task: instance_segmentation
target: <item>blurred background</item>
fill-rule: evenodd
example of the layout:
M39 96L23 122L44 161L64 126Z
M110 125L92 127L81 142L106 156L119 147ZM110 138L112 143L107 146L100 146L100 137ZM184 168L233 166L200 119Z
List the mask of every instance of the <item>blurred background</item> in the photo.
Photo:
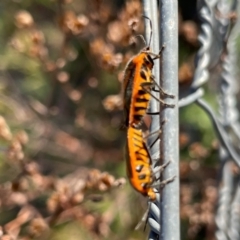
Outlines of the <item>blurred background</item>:
M126 177L124 157L125 133L118 130L122 120L121 84L124 68L129 59L142 48L141 42L134 42L132 36L144 32L142 13L142 4L140 0L94 0L90 1L68 0L2 0L0 4L0 139L0 238L4 240L11 239L51 239L56 240L97 239L146 239L147 231L133 229L141 218L147 207L147 199L141 196L130 187ZM218 165L217 156L218 143L211 124L204 112L195 106L191 105L180 111L180 135L181 161L180 165L181 183L181 224L182 239L214 239L214 210L217 197L216 182ZM194 66L194 55L199 47L197 39L199 25L195 1L180 0L179 5L179 44L180 48L179 71L180 91L185 91L191 83ZM214 105L212 94L207 94L207 99Z

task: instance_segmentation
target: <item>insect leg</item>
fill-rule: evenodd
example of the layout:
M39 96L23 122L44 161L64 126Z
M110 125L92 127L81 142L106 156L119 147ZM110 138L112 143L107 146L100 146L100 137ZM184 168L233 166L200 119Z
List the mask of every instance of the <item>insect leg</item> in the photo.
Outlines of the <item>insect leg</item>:
M157 55L151 60L154 60L161 57L162 53L166 46L163 44L160 50L158 55ZM150 53L150 54L154 56L154 54Z
M151 60L153 60L161 58L162 51L164 50L165 46L166 45L162 45L162 46L158 54L152 53L154 52L146 51L141 51L144 53L148 54L152 56L153 56L155 57Z
M159 111L157 112L146 112L146 114L151 115L159 115Z
M149 93L154 99L162 103L165 107L169 107L173 108L176 106L173 104L169 104L165 102L161 99L159 99L155 96L153 95L149 89L149 87L153 85L153 83L145 82L146 83L142 83L141 86L145 92Z
M144 141L145 140L153 135L158 134L156 138L151 144L149 147L149 148L153 148L152 147L157 141L159 139L162 132L162 130L160 129L158 130L157 130L148 134L143 137ZM163 126L165 124L166 120L164 120L161 122L161 126ZM159 112L158 113L159 115Z
M170 160L164 164L160 166L155 167L152 171L153 178L153 182L155 182L159 180L160 180L161 174L168 165L170 164L171 160ZM156 178L156 174L159 174L158 178L157 176ZM158 184L160 183L155 183Z
M158 133L160 135L162 131L160 128L159 130L157 130L148 134L142 138L146 139L152 136L153 135L157 134Z
M149 147L150 148L154 147L153 146L157 141L159 139L162 132L162 131L160 128L159 130L152 132L143 137L144 139L144 140L152 136L153 135L154 135L158 133L157 137L156 138L151 144ZM166 120L164 120L161 122L161 126L163 126L166 122Z
M153 170L153 174L155 174L159 172L161 173L171 162L171 160L169 160L169 161L162 165L157 167ZM155 179L158 180L160 179ZM155 160L157 160L156 158Z
M176 97L174 95L166 93L163 89L156 81L153 75L152 74L151 79L154 83L154 86L158 86L156 87L160 90L158 90L153 87L152 90L155 92L160 92L167 97L174 99Z
M174 180L176 177L176 175L163 181L159 183L152 184L151 187L154 188L159 187L159 186L163 188L165 185L173 181L174 181Z

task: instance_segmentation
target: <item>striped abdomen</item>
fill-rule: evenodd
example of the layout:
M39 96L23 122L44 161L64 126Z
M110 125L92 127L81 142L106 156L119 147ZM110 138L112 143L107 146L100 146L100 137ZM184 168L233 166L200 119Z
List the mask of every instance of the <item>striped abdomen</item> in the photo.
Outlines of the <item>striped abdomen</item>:
M127 168L127 172L129 180L133 188L145 196L149 196L149 197L153 202L156 197L154 192L151 186L153 181L151 166L151 159L149 153L142 135L142 131L133 127L129 127L127 131L127 144L126 148Z
M124 78L124 122L126 127L131 126L135 126L135 127L140 125L143 117L146 113L149 103L151 95L146 90L150 91L152 82L152 69L154 64L152 59L150 55L146 53L142 52L129 62L126 68ZM144 83L146 85L143 87Z

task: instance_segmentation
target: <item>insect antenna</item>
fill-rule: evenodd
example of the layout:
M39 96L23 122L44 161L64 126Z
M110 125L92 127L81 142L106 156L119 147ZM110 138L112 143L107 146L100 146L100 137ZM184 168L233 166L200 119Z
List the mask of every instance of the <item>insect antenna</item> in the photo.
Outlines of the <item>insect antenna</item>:
M152 22L150 18L146 16L143 15L143 17L149 20L150 26L150 35L149 42L147 46L150 48L150 46L152 38L152 33L153 35L152 28Z
M143 17L149 20L150 24L150 29L151 29L149 42L148 45L143 35L139 34L139 35L134 36L134 38L139 38L137 37L141 38L141 39L147 48L151 48L150 47L152 36L152 22L150 18L146 16L143 15Z

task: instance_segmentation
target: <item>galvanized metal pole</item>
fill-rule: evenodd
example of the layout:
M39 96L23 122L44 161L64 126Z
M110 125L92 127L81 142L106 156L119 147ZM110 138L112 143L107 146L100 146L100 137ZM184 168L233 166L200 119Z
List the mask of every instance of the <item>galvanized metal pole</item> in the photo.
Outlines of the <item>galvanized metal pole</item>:
M153 35L152 37L151 48L154 53L158 53L160 48L159 33L159 24L158 5L157 0L143 0L143 5L144 15L150 18L152 23L152 29ZM153 240L158 238L160 229L160 195L161 194L157 193L157 199L154 203L149 201L150 206L150 210L148 218L148 222L150 229L149 240ZM158 159L160 155L160 150L159 139L153 146L150 150L151 152L151 157L153 160L153 168L156 164L156 160L153 159ZM150 132L154 132L160 128L160 115L153 115L151 124L150 128ZM160 86L160 66L159 61L157 58L154 62L153 75L155 76L155 80ZM160 111L160 104L156 100L152 98L150 105L150 111L155 112ZM148 21L146 18L145 23L145 35L148 43L150 35L150 26ZM153 94L158 98L160 97L159 93L153 91ZM149 142L151 145L151 138Z
M175 175L176 177L174 181L163 188L162 192L161 207L161 226L160 239L175 240L180 239L180 230L179 207L179 127L178 104L178 0L160 0L160 35L162 44L166 45L162 55L162 59L160 67L161 77L160 76L161 85L167 93L175 95L175 108L168 108L170 107L161 108L161 119L166 121L162 127L161 150L161 154L165 163L171 160L171 164L166 168L163 174L163 180L173 177ZM173 100L165 98L165 102L169 100L171 104Z

